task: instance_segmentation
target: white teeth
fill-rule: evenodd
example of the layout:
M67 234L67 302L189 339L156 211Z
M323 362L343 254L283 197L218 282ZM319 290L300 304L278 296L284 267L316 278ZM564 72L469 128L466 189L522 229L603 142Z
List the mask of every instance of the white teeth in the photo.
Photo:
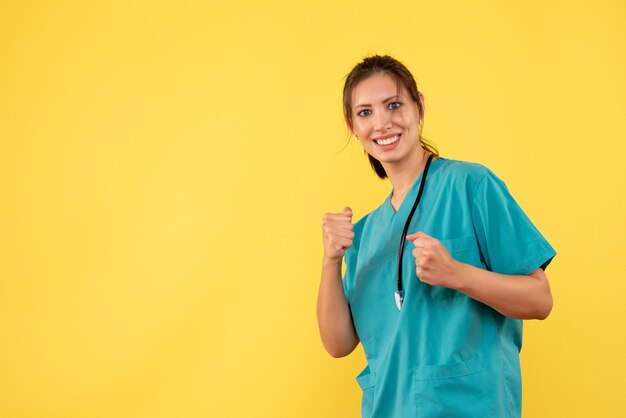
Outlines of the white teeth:
M387 145L391 144L395 142L399 139L399 135L395 135L397 136L389 137L391 138L381 139L375 140L376 143L380 145Z

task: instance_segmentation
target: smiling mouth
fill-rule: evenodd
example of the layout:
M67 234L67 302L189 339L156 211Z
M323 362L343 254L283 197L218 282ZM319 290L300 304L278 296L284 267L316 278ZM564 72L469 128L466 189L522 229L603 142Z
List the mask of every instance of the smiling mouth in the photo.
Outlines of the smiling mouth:
M400 134L398 134L387 138L379 139L375 139L374 142L379 145L388 145L392 144L396 142L400 139Z

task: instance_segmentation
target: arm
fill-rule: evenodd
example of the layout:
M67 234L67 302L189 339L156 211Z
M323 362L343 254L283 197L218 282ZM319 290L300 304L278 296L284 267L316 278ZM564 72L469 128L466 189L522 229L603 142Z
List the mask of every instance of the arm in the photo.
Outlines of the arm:
M354 327L350 310L343 289L341 274L341 265L345 250L351 246L354 235L351 221L352 213L347 207L342 214L326 214L322 223L324 242L324 255L322 267L322 273L317 302L317 317L320 335L325 348L332 357L342 357L351 353L358 344L359 340Z
M317 305L317 316L321 339L327 352L334 357L341 357L346 356L354 350L359 342L353 323L349 307L345 297L341 279L341 261L329 260L325 257L323 262L321 283L319 289Z
M549 283L543 269L539 268L529 275L505 275L489 271L456 261L457 266L456 283L454 288L481 302L485 303L502 314L517 319L546 319L551 311L553 304Z
M518 319L546 319L552 308L553 302L548 281L543 269L539 268L528 275L507 275L496 273L466 264L453 259L445 247L438 240L420 232L406 237L413 242L415 246L413 253L416 258L416 273L420 280L431 285L442 286L458 290L498 311L503 315Z

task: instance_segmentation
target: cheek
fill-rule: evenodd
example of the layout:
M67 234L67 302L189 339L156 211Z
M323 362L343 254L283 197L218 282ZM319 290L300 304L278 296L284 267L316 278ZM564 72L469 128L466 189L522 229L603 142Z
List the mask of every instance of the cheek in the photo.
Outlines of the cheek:
M369 130L366 124L360 123L362 124L354 124L353 129L353 133L360 138L367 138L369 134Z
M410 115L407 115L406 112L395 112L394 115L393 122L398 125L405 127L405 128L410 126L411 124L411 120ZM417 124L417 122L414 123Z

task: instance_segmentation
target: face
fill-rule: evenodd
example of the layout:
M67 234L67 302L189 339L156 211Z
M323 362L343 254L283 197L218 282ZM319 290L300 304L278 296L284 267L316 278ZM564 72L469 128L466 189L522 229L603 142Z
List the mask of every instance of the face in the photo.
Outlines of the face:
M356 85L352 92L352 130L367 152L386 166L403 162L422 150L419 139L420 135L418 123L420 119L420 113L417 103L413 101L406 89L400 85L390 76L379 72L363 80Z

